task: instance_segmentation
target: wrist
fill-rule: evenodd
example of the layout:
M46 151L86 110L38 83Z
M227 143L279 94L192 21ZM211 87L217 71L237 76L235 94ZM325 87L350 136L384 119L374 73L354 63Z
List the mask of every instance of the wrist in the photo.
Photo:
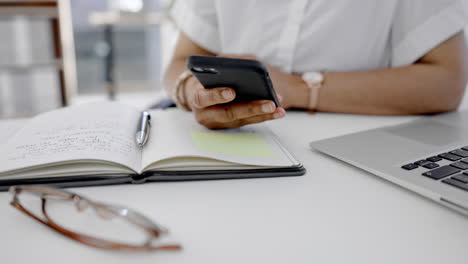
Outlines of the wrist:
M186 92L186 88L187 84L193 76L190 71L186 71L182 73L181 73L176 81L174 90L173 91L172 98L176 105L180 108L184 110L189 111L191 110L187 102Z
M192 94L195 89L196 85L198 84L198 80L192 74L192 76L188 78L184 84L184 85L181 90L181 95L180 95L182 99L185 103L187 108L191 111L192 109L191 105L189 102L189 98L193 98L193 95L190 94L191 92Z
M308 109L309 107L309 96L310 90L308 86L304 81L300 75L292 75L291 88L293 89L290 93L292 98L291 98L289 107L301 109Z

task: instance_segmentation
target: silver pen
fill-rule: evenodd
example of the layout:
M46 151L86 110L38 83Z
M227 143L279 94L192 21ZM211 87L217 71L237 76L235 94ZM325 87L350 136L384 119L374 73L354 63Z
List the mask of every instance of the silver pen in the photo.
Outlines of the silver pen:
M148 139L150 130L151 122L151 117L149 113L145 111L142 111L139 123L139 127L137 129L136 138L136 142L139 147L143 147L146 143Z

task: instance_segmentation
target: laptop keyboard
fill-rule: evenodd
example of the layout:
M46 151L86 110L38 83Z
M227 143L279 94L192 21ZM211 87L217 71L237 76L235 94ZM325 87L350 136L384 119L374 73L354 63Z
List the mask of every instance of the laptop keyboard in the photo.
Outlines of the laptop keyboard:
M410 171L419 168L428 169L422 175L435 180L442 180L442 182L466 191L468 191L468 146L459 149L444 153L402 166L402 169ZM445 160L452 162L452 164L441 166L438 162Z

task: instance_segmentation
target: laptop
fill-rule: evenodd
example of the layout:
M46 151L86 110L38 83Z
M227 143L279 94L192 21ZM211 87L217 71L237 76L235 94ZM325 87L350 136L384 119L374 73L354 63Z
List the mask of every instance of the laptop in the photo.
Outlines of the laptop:
M424 117L407 123L360 132L310 143L311 148L360 168L435 201L445 206L453 209L468 216L468 110Z

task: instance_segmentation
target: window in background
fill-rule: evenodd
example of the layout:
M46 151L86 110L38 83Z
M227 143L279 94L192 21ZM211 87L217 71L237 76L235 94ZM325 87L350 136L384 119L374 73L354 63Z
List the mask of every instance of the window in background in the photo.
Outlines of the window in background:
M159 0L118 0L110 1L81 0L72 2L72 8L74 27L76 54L77 60L78 94L104 94L108 92L106 88L106 57L111 50L105 34L106 25L97 23L90 17L98 17L100 21L105 20L113 15L121 17L118 19L111 19L113 24L111 28L114 56L113 67L116 94L130 92L156 90L160 87L160 42L159 25L140 23L127 23L125 17L137 18L151 12L159 12Z

